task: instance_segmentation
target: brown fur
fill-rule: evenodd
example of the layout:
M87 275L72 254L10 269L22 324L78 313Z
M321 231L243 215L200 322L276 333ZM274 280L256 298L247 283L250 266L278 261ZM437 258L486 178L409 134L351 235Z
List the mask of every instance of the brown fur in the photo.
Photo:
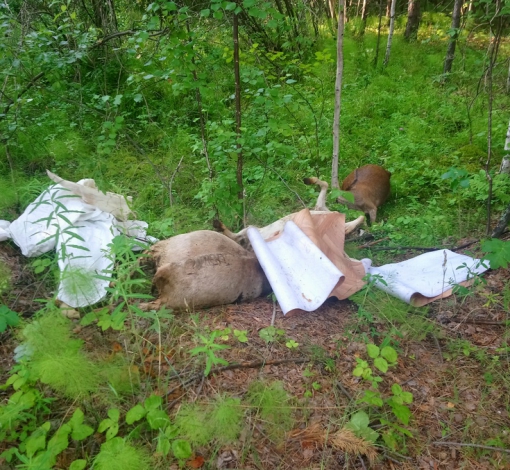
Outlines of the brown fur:
M368 164L355 170L347 176L343 182L341 189L352 193L354 197L354 204L341 197L338 198L338 202L342 203L351 209L363 211L364 213L368 214L372 223L376 221L377 209L380 206L386 201L390 193L390 181L391 173L378 165Z
M156 243L150 250L158 268L152 282L159 294L158 300L143 306L144 309L158 308L163 305L173 309L192 309L232 303L243 300L249 300L270 292L270 286L255 255L228 238L216 232L203 230L180 235Z

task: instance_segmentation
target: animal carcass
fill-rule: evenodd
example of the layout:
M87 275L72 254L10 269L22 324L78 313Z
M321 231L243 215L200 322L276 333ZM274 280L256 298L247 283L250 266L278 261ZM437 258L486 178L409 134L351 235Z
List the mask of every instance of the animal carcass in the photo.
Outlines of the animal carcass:
M255 255L228 238L214 231L203 230L175 236L152 245L150 252L157 268L152 285L157 289L159 296L156 301L141 306L142 309L157 309L163 306L178 310L208 307L253 299L271 291L268 281Z

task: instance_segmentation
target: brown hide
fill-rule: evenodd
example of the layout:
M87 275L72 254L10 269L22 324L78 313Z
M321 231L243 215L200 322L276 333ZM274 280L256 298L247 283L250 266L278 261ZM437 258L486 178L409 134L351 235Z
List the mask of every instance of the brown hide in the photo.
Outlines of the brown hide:
M235 242L216 232L205 230L179 235L156 243L150 250L158 268L152 282L159 294L158 300L142 307L147 309L158 308L163 305L173 309L192 309L232 303L243 300L250 300L270 291L270 286L254 254L246 250Z
M390 181L391 173L378 165L368 164L355 170L346 177L342 185L342 190L351 192L354 197L354 203L351 203L342 197L338 197L338 202L342 203L351 209L355 210L359 210L369 214L370 218L370 222L376 222L377 208L383 204L387 199L390 193Z

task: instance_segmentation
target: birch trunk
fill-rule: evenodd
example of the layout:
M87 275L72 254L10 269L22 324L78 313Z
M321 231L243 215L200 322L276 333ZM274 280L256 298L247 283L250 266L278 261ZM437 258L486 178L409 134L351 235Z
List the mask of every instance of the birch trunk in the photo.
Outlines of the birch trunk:
M499 221L493 232L492 231L491 237L494 238L501 236L510 222L510 203L501 216ZM510 174L510 154L508 153L503 157L499 172L501 173ZM509 122L504 148L506 152L510 151L510 124Z
M242 149L240 141L241 137L241 117L240 82L239 57L239 46L238 23L238 14L235 13L233 17L233 32L234 54L234 64L235 86L235 97L236 119L236 136L237 144L236 142L237 152L237 169L236 176L238 187L238 199L242 200L244 195L243 192L243 158ZM243 215L243 222L244 220L244 213Z
M340 126L341 94L343 67L343 47L344 25L344 0L339 0L339 13L338 20L337 43L337 63L335 89L335 106L334 113L333 136L332 176L332 188L339 189L338 171L339 161L339 148Z
M451 73L452 64L454 60L456 44L457 42L461 19L461 7L464 0L455 0L452 16L452 23L451 25L452 35L447 48L447 51L444 63L444 67L443 74Z
M394 30L395 22L395 14L396 0L392 0L391 6L390 17L390 26L389 31L386 51L385 58L383 64L384 68L388 64L390 56L392 40Z

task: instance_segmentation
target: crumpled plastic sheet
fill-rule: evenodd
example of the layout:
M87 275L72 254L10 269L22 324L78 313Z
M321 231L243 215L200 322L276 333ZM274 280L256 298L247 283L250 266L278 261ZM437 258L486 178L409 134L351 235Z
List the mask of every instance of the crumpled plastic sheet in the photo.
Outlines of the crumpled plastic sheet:
M141 240L156 241L151 237L146 237L147 223L140 221L119 221L113 215L85 202L68 189L57 184L49 187L29 205L21 216L11 223L0 221L0 241L10 238L19 246L24 256L31 257L38 256L56 248L60 273L60 281L57 298L69 306L76 308L95 304L106 297L115 257L110 251L109 245L117 235L123 233ZM75 184L95 188L94 180L86 179Z
M475 276L484 273L488 268L480 260L448 250L439 250L429 252L399 263L392 263L379 267L371 266L371 259L365 259L361 260L365 267L366 272L373 276L380 276L375 279L375 286L407 303L417 306L422 306L440 298L451 295L453 287L458 284L469 285Z
M277 299L284 315L290 311L296 309L308 311L316 310L329 296L343 274L301 230L293 221L287 221L279 237L269 242L265 242L258 230L252 226L248 229L247 234L257 257L265 273Z

